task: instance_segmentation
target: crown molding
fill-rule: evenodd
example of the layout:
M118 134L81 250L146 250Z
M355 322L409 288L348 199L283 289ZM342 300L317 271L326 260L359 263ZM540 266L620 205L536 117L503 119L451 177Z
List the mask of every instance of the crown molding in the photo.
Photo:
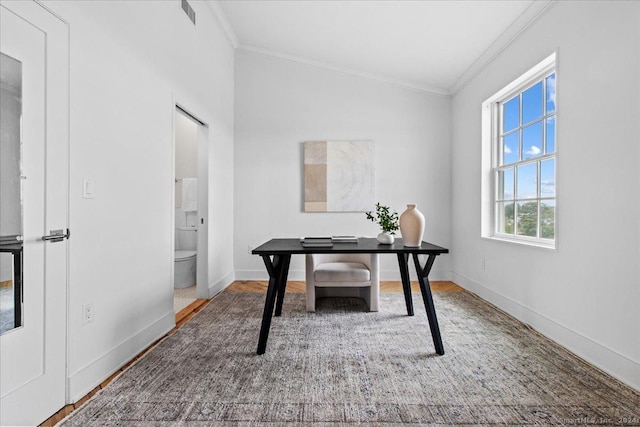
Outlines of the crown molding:
M414 82L396 79L381 75L373 74L338 66L328 63L317 61L251 45L240 44L236 50L285 60L316 67L332 71L350 75L400 87L438 96L446 97L450 96L450 92L446 89L424 85Z
M232 48L236 49L240 44L237 36L233 28L224 11L220 5L218 0L210 0L205 2L209 9L212 13L220 25L228 41Z
M536 0L522 13L518 17L465 71L450 88L444 88L421 84L416 82L398 79L339 66L334 64L314 60L256 46L245 44L241 44L232 26L218 0L207 0L206 4L220 25L230 45L236 50L290 61L388 84L437 96L447 97L455 95L468 84L483 70L523 32L541 16L554 5L557 0Z
M449 90L449 94L454 95L463 88L485 68L523 32L542 15L554 5L557 0L535 0L488 48L484 51L456 81L454 85Z

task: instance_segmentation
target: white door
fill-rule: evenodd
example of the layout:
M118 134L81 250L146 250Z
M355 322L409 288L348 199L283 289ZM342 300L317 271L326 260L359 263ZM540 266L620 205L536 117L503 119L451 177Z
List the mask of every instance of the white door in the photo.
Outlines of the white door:
M22 298L2 298L2 320L4 325L0 337L0 425L33 425L42 422L65 405L66 352L67 262L67 239L43 240L54 229L66 234L68 225L68 25L33 1L4 2L0 2L0 46L2 123L0 161L0 248L6 277L0 279L5 285L0 290L18 292L22 281ZM19 256L22 247L22 278L16 272L21 265L7 261ZM13 273L7 281L7 270ZM7 311L14 316L7 319Z

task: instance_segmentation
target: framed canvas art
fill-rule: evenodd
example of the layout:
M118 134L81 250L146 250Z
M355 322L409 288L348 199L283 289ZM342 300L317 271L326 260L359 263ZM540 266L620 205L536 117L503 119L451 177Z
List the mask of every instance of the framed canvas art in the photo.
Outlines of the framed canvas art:
M304 212L359 212L370 211L375 204L374 141L306 141L304 145Z

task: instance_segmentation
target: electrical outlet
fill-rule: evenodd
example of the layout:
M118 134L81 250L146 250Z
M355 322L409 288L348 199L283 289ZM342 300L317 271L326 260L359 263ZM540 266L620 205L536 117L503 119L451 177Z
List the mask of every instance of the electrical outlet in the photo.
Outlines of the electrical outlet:
M93 321L94 317L94 307L92 303L88 304L84 304L82 307L82 312L83 316L82 320L82 324L85 325Z
M482 270L485 270L486 266L485 262L485 258L481 258L480 266Z

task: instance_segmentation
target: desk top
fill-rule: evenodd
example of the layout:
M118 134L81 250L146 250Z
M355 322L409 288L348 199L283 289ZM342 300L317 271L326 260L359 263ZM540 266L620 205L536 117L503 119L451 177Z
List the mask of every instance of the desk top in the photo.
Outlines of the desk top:
M396 238L393 244L389 245L379 244L376 238L359 238L357 243L334 243L332 247L317 247L311 248L302 246L299 238L288 238L284 239L273 239L252 250L253 255L297 254L324 253L398 253L439 255L450 252L449 250L423 241L420 247L405 247L401 238Z

